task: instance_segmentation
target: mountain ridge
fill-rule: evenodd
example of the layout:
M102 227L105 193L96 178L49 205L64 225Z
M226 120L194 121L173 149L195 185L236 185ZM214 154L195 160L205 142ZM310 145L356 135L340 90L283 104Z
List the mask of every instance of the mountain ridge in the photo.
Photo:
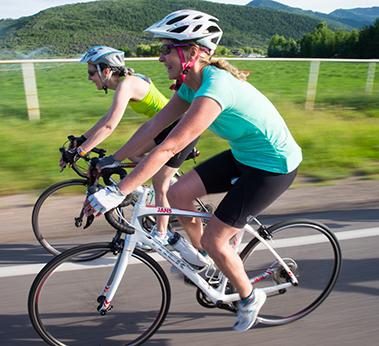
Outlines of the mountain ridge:
M343 29L358 29L368 25L372 24L379 15L379 7L360 8L344 9L337 9L328 14L320 12L308 10L304 10L300 8L288 6L272 0L254 0L245 5L254 8L263 8L270 9L307 16L325 21L330 25L339 27Z
M143 33L144 29L170 12L184 8L190 8L209 13L217 17L224 32L221 44L230 48L247 46L252 47L267 47L270 38L276 33L297 39L301 38L303 34L312 30L318 24L320 20L294 14L275 11L270 10L196 0L162 0L158 1L152 0L103 0L92 2L65 5L47 9L28 17L22 17L17 20L6 20L0 21L0 51L27 52L44 48L52 55L61 56L71 56L81 53L91 45L104 44L119 48L126 47L133 49L139 44L152 42L152 38Z

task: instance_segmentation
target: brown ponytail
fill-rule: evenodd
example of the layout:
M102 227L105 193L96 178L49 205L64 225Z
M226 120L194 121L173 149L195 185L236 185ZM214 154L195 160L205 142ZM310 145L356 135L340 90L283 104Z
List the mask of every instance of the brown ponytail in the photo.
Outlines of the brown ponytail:
M125 74L129 75L133 75L135 72L133 68L127 67L126 68Z

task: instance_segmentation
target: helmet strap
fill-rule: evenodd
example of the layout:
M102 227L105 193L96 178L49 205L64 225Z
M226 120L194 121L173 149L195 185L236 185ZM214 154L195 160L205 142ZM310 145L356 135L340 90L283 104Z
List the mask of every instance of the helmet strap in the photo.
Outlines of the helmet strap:
M107 94L108 92L108 86L106 85L108 80L112 77L113 73L112 69L107 77L104 77L99 65L98 63L96 66L96 67L102 83L102 87L105 93Z
M181 47L176 47L177 52L182 66L182 71L179 78L180 84L182 84L185 80L186 76L191 68L194 66L199 57L199 52L196 52L196 55L191 59L187 62L186 62L183 50Z
M192 68L198 59L199 57L199 52L196 52L196 54L192 59L187 62L186 61L183 50L181 47L175 47L176 50L178 54L182 68L182 71L179 77L176 81L176 83L172 84L170 87L171 90L178 90L183 83L184 83L186 76L191 68Z

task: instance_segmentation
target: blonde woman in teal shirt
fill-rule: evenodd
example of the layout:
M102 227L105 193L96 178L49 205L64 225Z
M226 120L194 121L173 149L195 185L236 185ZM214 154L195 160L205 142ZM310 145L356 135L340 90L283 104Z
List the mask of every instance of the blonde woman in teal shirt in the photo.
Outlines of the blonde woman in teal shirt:
M117 187L104 189L89 197L87 213L99 212L103 213L119 204L127 194L146 181L171 157L208 129L228 142L231 148L204 162L180 178L178 182L170 187L168 194L170 205L182 209L194 209L193 200L210 193L227 192L204 231L200 222L196 223L188 219L181 221L194 246L207 252L242 297L238 307L237 320L233 328L237 331L246 331L254 325L258 314L266 299L265 291L252 287L241 260L229 244L230 239L246 224L248 219L259 214L288 188L295 178L298 167L302 159L301 149L296 143L279 112L265 96L245 80L245 75L224 61L211 58L222 35L217 18L201 12L192 10L180 10L170 14L145 30L163 41L159 61L166 66L169 78L183 83L171 100L147 125L142 127L121 149L126 153L132 154L146 138L152 138L163 128L185 114L178 124L165 140L150 153Z

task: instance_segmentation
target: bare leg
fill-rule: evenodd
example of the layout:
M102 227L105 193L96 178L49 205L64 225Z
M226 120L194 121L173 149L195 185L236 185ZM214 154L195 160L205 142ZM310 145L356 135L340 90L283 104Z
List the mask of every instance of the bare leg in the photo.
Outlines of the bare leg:
M248 278L241 260L229 243L230 239L240 230L232 227L224 223L214 216L209 222L203 235L201 219L195 218L179 218L192 243L196 248L200 249L204 248L212 258L222 272L226 275L243 299L252 292L252 286ZM180 209L195 210L193 202L196 198L206 195L206 190L197 172L193 170L179 178L178 182L171 186L168 193L168 198L171 206L176 207Z
M168 192L168 199L172 207L188 210L195 210L194 200L198 197L206 195L206 191L202 181L195 170L192 170L179 178L175 184L171 186ZM179 219L193 245L198 249L202 249L200 241L203 232L202 229L202 221L198 218L191 218L181 217Z
M164 166L153 176L152 181L155 192L155 206L170 207L170 205L167 197L167 193L169 189L170 185L170 181L177 171L177 168L173 168L168 166ZM169 218L168 216L161 216L157 218L157 229L162 235L165 234L167 229Z
M242 260L240 258L229 243L230 239L240 230L232 227L224 223L214 216L209 222L201 239L201 244L215 262L220 270L227 276L242 298L247 298L252 291L252 286L245 271Z

